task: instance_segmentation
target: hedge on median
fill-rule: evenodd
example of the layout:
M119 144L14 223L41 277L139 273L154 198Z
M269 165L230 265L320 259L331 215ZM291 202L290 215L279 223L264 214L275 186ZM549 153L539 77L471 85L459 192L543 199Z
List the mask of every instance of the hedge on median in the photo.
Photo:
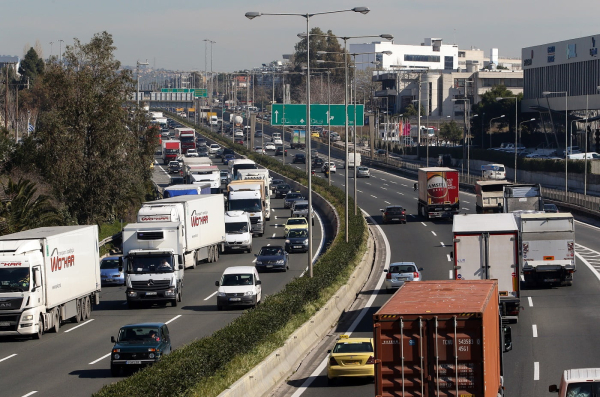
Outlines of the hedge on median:
M365 251L368 234L365 219L360 215L354 216L352 210L349 214L348 242L344 242L344 233L338 233L328 249L319 259L313 269L313 278L304 277L295 279L286 285L283 290L273 295L265 297L264 302L256 308L247 311L229 324L211 335L200 338L164 357L160 362L125 379L104 387L93 396L100 397L146 396L216 396L284 343L294 330L309 319L335 292L340 286L346 283L353 269L360 261ZM305 172L282 164L271 157L256 154L201 127L195 126L205 135L225 146L232 148L266 167L306 185L307 181ZM345 193L340 189L326 184L326 179L314 178L312 184L313 190L320 194L335 207L340 217L340 230L344 230ZM353 199L349 198L349 209L354 207ZM183 124L188 121L179 119Z

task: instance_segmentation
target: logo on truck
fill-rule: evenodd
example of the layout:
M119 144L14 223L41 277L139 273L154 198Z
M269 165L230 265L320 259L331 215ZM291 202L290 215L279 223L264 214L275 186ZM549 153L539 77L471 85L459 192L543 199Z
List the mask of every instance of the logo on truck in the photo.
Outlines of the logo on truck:
M74 250L70 249L59 253L57 249L54 249L51 256L50 260L51 270L52 272L57 271L68 268L74 266L74 253L73 255Z
M451 173L449 176L446 172L434 172L428 173L427 188L428 203L431 205L442 204L452 204L458 201L458 197L456 193L457 187Z
M209 220L209 218L207 214L201 215L197 215L195 211L191 214L191 223L192 227L196 227L200 225L207 224Z
M167 222L171 221L171 217L166 215L162 216L144 216L140 217L140 222L158 222L167 221Z
M1 265L5 267L12 267L21 266L21 263L19 262L2 262Z

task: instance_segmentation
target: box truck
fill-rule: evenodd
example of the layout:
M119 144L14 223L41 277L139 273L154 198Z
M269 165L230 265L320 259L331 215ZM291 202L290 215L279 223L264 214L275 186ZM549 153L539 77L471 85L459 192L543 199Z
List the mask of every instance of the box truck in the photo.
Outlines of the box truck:
M359 153L348 153L347 161L348 169L353 169L361 165L361 154Z
M293 149L305 149L306 145L306 143L305 130L294 130L293 129L290 143L290 147Z
M181 196L144 203L138 214L137 223L129 224L123 229L123 252L122 265L125 275L127 301L130 307L136 307L139 303L169 301L174 306L181 301L184 267L194 267L202 261L213 262L217 261L225 240L223 195L204 195L202 196Z
M420 168L418 171L418 213L426 219L433 218L451 218L458 213L460 208L459 197L459 176L458 171L445 167L431 167L429 168Z
M178 140L162 140L162 160L164 165L167 165L171 161L176 161L181 154L181 142Z
M196 141L195 130L191 128L176 128L176 135L181 143L181 148L182 154L186 154L189 149L196 149Z
M373 316L374 350L375 396L380 397L402 396L443 397L496 397L504 395L502 366L504 353L512 349L511 332L510 327L501 325L498 309L498 283L494 280L464 281L425 281L405 283Z
M264 198L265 206L266 220L269 221L271 212L271 187L270 183L271 179L268 169L264 168L260 169L254 169L238 170L238 180L261 180L264 184Z
M169 198L178 196L191 195L204 195L211 194L212 190L210 183L195 183L193 184L185 184L171 185L167 187L163 190L163 198Z
M244 211L249 213L252 226L252 232L262 237L265 228L266 218L264 184L264 180L251 180L249 181L233 181L229 183L228 188L227 206L229 211Z
M541 192L541 186L538 184L513 184L504 186L504 191L503 210L505 213L519 211L543 211L543 200Z
M6 235L0 237L0 336L13 335L31 335L38 340L45 331L52 330L58 332L61 322L69 320L76 322L84 321L91 317L92 304L98 304L101 285L99 259L98 228L94 226L65 226L43 227Z
M573 281L573 275L576 270L575 257L575 229L573 216L569 213L546 213L542 212L532 213L523 213L515 212L514 215L519 228L519 235L521 268L524 276L525 283L532 286L547 285L571 286Z
M453 233L454 251L452 255L454 260L454 279L461 280L498 279L502 319L509 321L518 321L520 298L520 272L518 243L519 237L518 227L513 214L502 214L476 214L455 216L453 223Z

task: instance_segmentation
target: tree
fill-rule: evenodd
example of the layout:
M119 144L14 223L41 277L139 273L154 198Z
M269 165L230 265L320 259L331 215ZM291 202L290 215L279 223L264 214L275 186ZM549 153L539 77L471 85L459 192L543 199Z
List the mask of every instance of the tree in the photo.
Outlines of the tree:
M135 91L136 85L130 70L120 70L120 63L114 57L115 48L111 34L105 32L94 35L89 43L84 44L75 38L73 45L65 49L63 65L55 63L49 65L36 92L40 99L40 112L34 138L37 142L37 165L46 179L52 183L54 193L58 201L65 203L69 213L80 224L99 223L117 216L125 218L143 199L150 185L151 170L149 166L153 160L153 154L158 141L156 129L148 128L143 112L136 108L128 110L125 106Z
M483 94L479 103L473 105L471 115L477 114L479 119L471 125L471 133L477 142L481 139L482 131L482 124L485 129L489 128L489 120L505 114L505 117L496 121L501 128L508 126L510 130L514 133L515 119L515 100L511 99L498 101L497 97L515 97L512 91L508 90L504 85L493 86L491 90ZM517 108L520 109L520 105L523 95L519 94L516 99L517 103Z
M28 84L32 85L39 75L43 74L45 66L44 60L40 58L32 46L23 59L19 68L19 74L21 75L20 84L20 89L27 87Z
M417 116L418 118L418 111L416 107L411 103L409 103L405 108L400 111L401 114L406 117L411 116ZM420 114L421 116L425 116L426 114L425 110L422 104L420 106Z
M439 138L445 141L454 143L459 142L462 138L463 133L463 129L453 120L451 121L442 123L440 127L439 134Z

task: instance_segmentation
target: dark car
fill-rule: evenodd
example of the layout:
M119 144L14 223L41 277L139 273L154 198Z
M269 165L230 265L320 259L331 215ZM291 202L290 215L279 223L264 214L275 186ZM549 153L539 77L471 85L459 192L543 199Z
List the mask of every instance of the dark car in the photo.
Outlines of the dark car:
M236 139L235 139L234 143L242 145L244 145L244 140L242 138L238 138Z
M276 189L277 186L286 182L280 179L272 179L270 185L270 187L273 193L275 193Z
M221 148L217 150L214 155L216 159L217 158L222 158L224 150L224 148Z
M404 208L398 205L392 205L380 210L383 213L382 218L384 223L395 222L406 223L406 212Z
M235 156L232 154L226 154L222 156L222 163L227 165L229 161L235 159Z
M223 148L223 152L222 154L223 156L228 154L232 154L235 155L235 153L233 149L227 148Z
M256 131L254 136L255 138L259 138L263 137L263 135L262 131Z
M123 326L120 330L117 338L111 336L111 342L114 343L111 354L111 374L117 377L120 373L121 369L130 368L137 368L155 363L163 356L170 353L172 349L171 345L171 341L167 325L163 323L142 323Z
M554 204L549 203L545 203L543 208L544 210L544 212L551 213L559 213L558 207Z
M257 271L272 270L280 270L287 271L288 267L288 254L282 246L265 246L260 249L259 253L255 255L256 257L255 268L256 266Z
M198 147L203 147L207 145L207 142L205 138L202 138L200 137L196 139L196 143Z
M291 208L294 202L300 200L304 200L305 198L300 194L302 193L294 192L289 192L286 196L284 200L284 208Z
M301 153L296 153L293 158L292 163L300 163L305 164L306 162L306 158L305 154Z
M101 286L114 285L124 285L124 275L122 270L119 270L119 256L104 257L100 262L100 266Z
M283 152L284 156L288 156L287 149L284 150L282 146L277 146L274 155L277 156L281 156Z
M176 176L171 176L170 179L169 185L173 185L184 184L184 177L180 175Z
M287 252L308 252L308 231L303 229L291 229L289 232L285 242L285 248Z
M377 155L386 155L387 151L386 153L386 150L382 149L378 149L376 152Z
M220 178L221 184L227 184L228 180L228 171L226 170L220 170Z
M168 167L168 173L171 174L176 174L180 173L181 169L181 166L179 162L177 161L170 161Z
M280 184L276 186L276 198L283 198L291 191L291 187L287 184L283 183L285 184Z
M313 159L311 168L314 169L321 169L323 166L324 162L325 161L321 158L318 157Z

